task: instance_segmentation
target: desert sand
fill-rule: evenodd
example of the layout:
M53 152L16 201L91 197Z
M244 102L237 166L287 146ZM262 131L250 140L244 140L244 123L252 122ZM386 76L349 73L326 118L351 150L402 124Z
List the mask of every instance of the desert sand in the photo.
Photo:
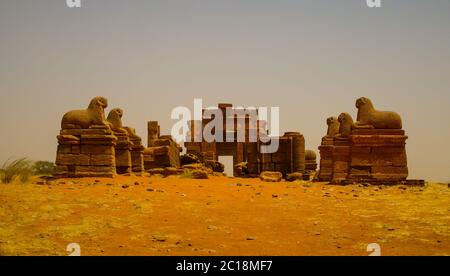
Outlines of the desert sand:
M48 182L36 179L26 183L0 184L0 255L68 255L66 248L69 243L79 243L82 255L325 255L355 255L368 256L367 244L378 243L381 248L381 255L450 255L450 189L447 184L429 184L425 187L394 186L390 187L357 185L335 186L324 183L296 182L265 183L257 179L245 179L214 176L207 180L197 180L173 176L165 178L159 177L119 176L113 179L105 178L61 179Z

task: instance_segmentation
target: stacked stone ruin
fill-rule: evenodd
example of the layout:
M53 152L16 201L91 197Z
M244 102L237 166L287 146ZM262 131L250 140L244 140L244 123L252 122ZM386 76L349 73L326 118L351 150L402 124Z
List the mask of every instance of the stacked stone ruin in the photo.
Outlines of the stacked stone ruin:
M407 181L408 173L406 146L407 137L402 129L402 123L401 118L397 113L385 111L379 111L374 108L370 99L364 97L355 101L359 112L355 123L349 113L341 113L338 118L331 118L327 119L328 128L327 135L323 138L320 148L320 168L318 180L344 184L365 182L376 184L385 184L412 183L417 181Z
M236 113L227 118L227 110L234 107L230 104L219 104L217 108L223 115L223 143L217 137L217 132L215 141L206 141L202 134L205 128L213 119L205 117L200 121L191 121L187 142L184 143L188 154L193 154L198 156L204 160L209 160L218 161L218 156L233 156L234 168L234 175L239 176L243 174L243 170L238 169L241 164L245 164L245 174L249 176L257 176L264 171L273 171L280 172L284 175L295 172L305 173L305 140L302 134L295 132L288 132L280 137L271 137L272 141L277 139L279 143L279 149L273 153L262 153L260 138L263 135L268 136L267 121L257 120L252 120L251 115L247 114L240 114ZM238 139L239 131L244 129L244 141ZM226 121L234 121L233 127L228 126ZM231 140L225 138L231 138Z
M316 171L318 166L317 161L317 156L315 152L311 150L306 150L305 155L305 169L310 175L315 174Z
M112 177L117 174L137 174L157 168L181 168L180 156L181 148L169 135L160 136L160 127L157 121L148 122L148 148L144 148L142 141L133 128L123 126L122 121L123 112L120 108L111 109L106 120L104 111L108 104L106 99L102 97L92 99L87 109L67 112L62 119L60 132L57 137L58 143L56 162L55 177ZM397 113L376 110L370 99L362 97L355 102L359 112L355 123L349 113L341 113L338 118L332 117L327 119L328 130L319 147L320 155L320 168L316 180L343 184L358 182L381 183L387 184L406 183L422 185L423 181L406 180L408 176L406 145L407 136L402 128L401 118ZM278 142L279 148L274 153L262 153L261 148L261 137L268 137L267 122L260 120L253 120L249 114L232 113L229 117L223 116L223 136L226 141L206 141L202 134L212 119L205 116L201 121L190 121L189 142L184 142L188 154L197 157L204 164L218 165L218 156L233 156L234 175L258 176L263 172L277 172L294 179L314 173L317 167L316 156L313 151L305 152L305 139L300 132L286 132L282 137L270 137L271 143ZM229 104L219 104L218 109L225 115L227 110L234 108ZM230 121L234 122L231 127L226 123ZM244 141L240 140L243 130Z
M112 131L106 127L97 126L87 129L62 129L58 138L58 144L55 173L55 177L112 177L116 174L115 159L115 149L117 137L113 135Z
M144 165L144 151L145 147L143 146L141 137L135 134L135 132L130 135L130 142L132 143L131 148L131 169L133 173L137 175L141 175L145 170Z
M173 139L170 135L160 135L160 127L157 121L149 121L148 124L148 147L144 151L144 164L145 170L149 170L159 168L164 168L171 167L176 168L180 167L180 156L181 148Z
M331 181L333 173L333 157L334 141L335 137L339 134L339 129L340 125L336 117L331 117L326 120L328 126L327 133L322 139L321 145L319 146L320 158L320 169L318 175L318 181Z
M112 177L118 174L128 174L133 172L140 173L143 171L143 148L140 137L136 135L134 129L122 126L121 118L123 114L122 110L117 108L112 110L108 116L108 120L106 120L104 110L108 105L107 99L100 97L92 99L87 109L83 110L74 110L65 114L62 120L60 133L57 137L58 143L55 172L54 177Z

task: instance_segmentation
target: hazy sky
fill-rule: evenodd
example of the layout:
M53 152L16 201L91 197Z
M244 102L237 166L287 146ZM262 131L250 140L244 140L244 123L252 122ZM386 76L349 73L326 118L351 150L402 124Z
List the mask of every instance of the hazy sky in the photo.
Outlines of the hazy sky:
M356 117L355 99L361 96L370 96L378 109L397 111L402 115L405 129L409 137L407 147L410 177L450 181L450 0L384 0L382 9L368 9L365 0L176 0L82 0L82 9L68 9L64 0L0 0L0 123L1 129L0 162L10 157L27 156L36 160L54 160L61 117L68 110L86 107L91 98L98 95L107 97L111 106L124 108L124 124L136 127L139 134L146 140L146 121L159 120L164 133L168 133L173 122L170 118L171 109L180 105L192 107L194 97L202 97L207 105L226 102L247 106L280 106L282 131L301 131L305 136L308 147L316 150L326 130L325 118L347 112Z

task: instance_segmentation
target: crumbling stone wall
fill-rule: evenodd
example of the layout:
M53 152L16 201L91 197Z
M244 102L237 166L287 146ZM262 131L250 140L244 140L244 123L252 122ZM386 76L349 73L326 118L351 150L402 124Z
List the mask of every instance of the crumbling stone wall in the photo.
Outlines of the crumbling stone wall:
M206 117L201 121L191 121L189 125L190 129L188 135L190 142L184 143L188 154L192 154L197 155L206 160L211 160L218 161L218 156L233 156L234 164L234 175L242 175L242 164L245 164L245 174L252 176L257 176L264 171L277 171L286 174L294 172L305 173L305 140L302 134L295 132L288 132L284 135L280 137L271 137L279 141L279 149L274 153L261 153L260 149L261 144L260 139L261 135L267 135L267 122L259 120L255 120L257 125L252 125L252 120L248 114L242 115L236 114L232 117L228 118L234 121L234 128L227 125L226 108L232 108L232 104L219 104L217 109L222 111L223 117L223 132L224 142L208 142L203 139L202 134L205 127L212 119ZM245 141L241 142L238 138L238 131L244 129ZM231 141L225 139L227 137L234 137Z
M148 143L149 147L144 150L143 154L144 162L144 166L145 170L149 170L157 168L161 168L172 167L176 168L180 167L180 157L181 147L174 141L170 135L160 136L160 127L157 121L152 121L148 123Z

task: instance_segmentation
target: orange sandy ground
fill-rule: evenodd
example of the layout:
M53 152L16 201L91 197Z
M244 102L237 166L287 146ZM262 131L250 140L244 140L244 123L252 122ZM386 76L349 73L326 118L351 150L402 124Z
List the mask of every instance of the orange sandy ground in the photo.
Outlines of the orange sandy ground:
M368 255L367 244L378 243L381 247L381 255L450 255L450 190L447 185L431 184L424 188L414 187L394 187L332 186L321 183L299 182L264 183L257 179L244 179L221 177L212 177L208 180L194 180L174 176L169 178L151 177L118 177L114 179L67 179L54 181L51 185L21 184L0 184L0 255L67 255L66 247L70 243L79 243L82 255ZM130 187L123 188L124 183Z

